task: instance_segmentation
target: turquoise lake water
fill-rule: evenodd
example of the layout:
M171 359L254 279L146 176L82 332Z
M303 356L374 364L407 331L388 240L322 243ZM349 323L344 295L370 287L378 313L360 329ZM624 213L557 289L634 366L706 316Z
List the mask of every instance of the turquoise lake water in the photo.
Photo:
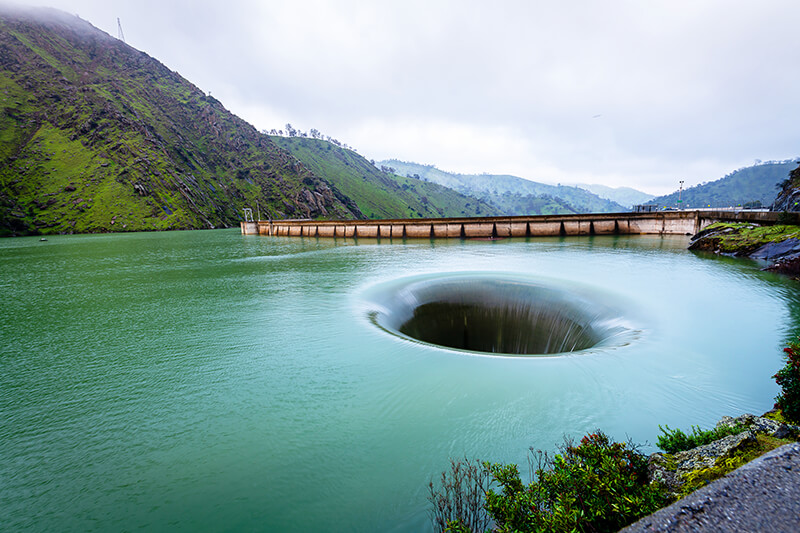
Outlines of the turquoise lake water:
M236 230L180 232L4 239L0 246L0 529L15 531L430 531L426 483L447 467L450 456L525 464L528 447L553 449L565 435L579 436L600 428L618 440L630 438L652 452L661 425L711 427L721 416L768 411L778 390L770 376L782 365L781 348L800 328L799 284L759 270L762 265L749 261L696 255L686 250L687 238L631 236L470 241L328 240L243 236ZM467 274L553 284L563 290L594 294L618 308L634 332L625 343L559 357L497 357L433 347L387 333L369 319L377 300L391 302L392 289L414 280Z

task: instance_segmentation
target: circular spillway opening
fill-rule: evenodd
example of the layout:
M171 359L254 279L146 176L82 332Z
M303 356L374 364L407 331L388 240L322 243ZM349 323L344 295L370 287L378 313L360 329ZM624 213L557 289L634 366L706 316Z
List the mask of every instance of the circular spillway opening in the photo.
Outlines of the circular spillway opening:
M629 344L637 331L622 314L613 297L584 288L568 287L553 281L517 279L495 274L449 274L399 280L373 291L369 315L373 323L388 333L410 340L448 349L498 355L556 355Z

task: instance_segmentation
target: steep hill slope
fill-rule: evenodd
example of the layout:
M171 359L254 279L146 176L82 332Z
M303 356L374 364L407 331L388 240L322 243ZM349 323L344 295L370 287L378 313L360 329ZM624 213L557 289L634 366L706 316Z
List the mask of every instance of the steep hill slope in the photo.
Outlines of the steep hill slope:
M154 59L99 30L79 18L53 10L0 6L0 234L9 234L224 227L240 220L243 207L255 207L256 201L276 215L362 217L355 204L334 187L202 91Z
M603 199L588 191L577 187L544 184L509 175L469 175L444 172L431 165L424 165L396 160L385 160L377 165L393 168L397 174L415 177L449 187L467 195L474 196L496 206L509 215L547 214L602 212L621 212L628 211L625 207L609 200Z
M272 141L292 154L316 174L323 176L339 190L354 201L360 211L370 218L452 217L500 215L500 210L475 198L466 196L446 187L434 183L381 171L357 153L337 146L324 140L298 137L271 136Z
M779 184L787 179L790 171L795 168L797 164L796 160L769 162L739 169L720 179L683 190L681 196L683 208L702 207L723 207L752 205L758 203L768 208L775 200L779 192ZM671 194L654 198L648 203L671 207L678 206L678 191Z

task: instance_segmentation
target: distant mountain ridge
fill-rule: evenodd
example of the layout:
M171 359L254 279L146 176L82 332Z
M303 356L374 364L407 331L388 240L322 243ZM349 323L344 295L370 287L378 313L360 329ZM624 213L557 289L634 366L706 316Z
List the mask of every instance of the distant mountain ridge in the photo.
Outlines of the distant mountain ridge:
M795 158L781 161L769 161L738 169L722 178L716 180L652 199L649 203L661 206L687 208L753 206L757 205L768 207L774 203L781 189L781 184L785 181L800 159Z
M618 187L616 188L598 184L583 184L580 183L572 185L587 190L598 196L618 203L626 207L631 208L636 205L646 204L656 196L629 187Z
M601 212L624 212L630 210L615 202L600 197L584 189L572 186L544 184L509 175L494 175L488 174L470 175L445 172L433 166L391 159L378 162L376 165L393 169L397 174L415 177L449 187L467 195L477 197L500 209L507 215L554 214Z

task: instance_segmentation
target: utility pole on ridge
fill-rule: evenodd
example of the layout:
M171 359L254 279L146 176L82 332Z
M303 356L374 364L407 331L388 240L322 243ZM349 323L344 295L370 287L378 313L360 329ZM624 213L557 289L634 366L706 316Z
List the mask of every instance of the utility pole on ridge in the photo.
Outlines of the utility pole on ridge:
M120 19L118 18L117 17L118 27L118 38L124 42L126 42L122 28Z

